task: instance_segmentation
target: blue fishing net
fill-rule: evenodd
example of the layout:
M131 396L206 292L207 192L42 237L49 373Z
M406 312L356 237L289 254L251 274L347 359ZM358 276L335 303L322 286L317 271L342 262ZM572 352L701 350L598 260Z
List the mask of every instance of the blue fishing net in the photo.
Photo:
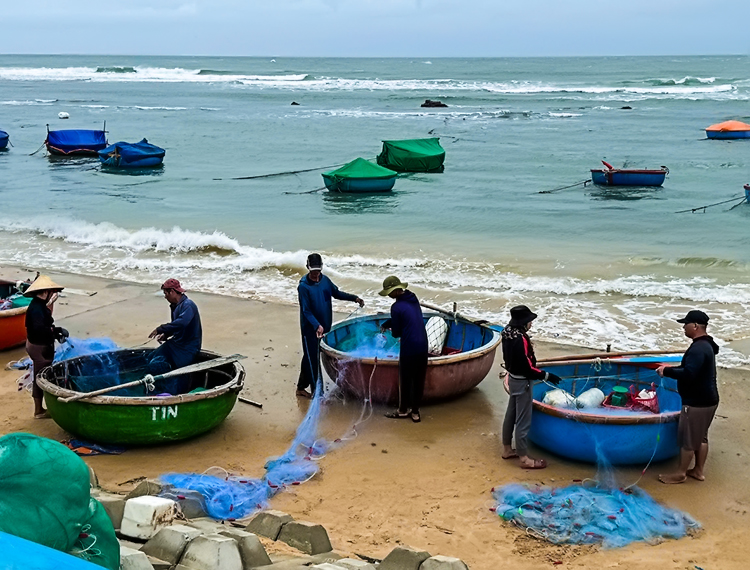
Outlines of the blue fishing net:
M380 359L390 358L393 359L398 358L400 349L400 341L392 336L390 331L381 334L379 326L376 321L365 321L352 328L352 333L344 338L337 344L336 348L341 351L349 354L353 357L362 358L369 358L376 357Z
M55 352L54 362L58 362L82 356L115 350L119 347L112 339L106 337L98 338L91 338L83 339L70 337L66 342L57 346ZM8 367L21 370L30 368L32 363L29 357L9 363Z
M686 513L660 505L648 494L637 487L622 489L594 486L573 485L559 488L543 486L526 486L518 484L510 484L493 490L492 494L497 503L493 510L505 520L525 529L529 529L537 536L555 544L589 544L600 543L606 548L621 547L636 541L657 542L667 538L678 539L700 528L700 524Z

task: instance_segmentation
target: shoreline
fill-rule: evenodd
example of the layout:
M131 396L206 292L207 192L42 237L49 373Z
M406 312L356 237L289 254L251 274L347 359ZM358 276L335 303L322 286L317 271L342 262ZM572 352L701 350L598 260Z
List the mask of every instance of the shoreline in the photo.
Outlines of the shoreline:
M335 550L385 556L396 544L408 544L438 554L460 557L474 570L494 570L501 559L521 570L537 568L562 560L561 568L686 568L701 567L744 568L748 540L747 519L750 508L750 475L745 468L750 446L744 434L750 427L745 388L747 370L721 368L719 375L722 402L712 430L706 482L667 486L655 480L658 473L673 469L672 461L650 467L638 485L660 502L687 511L705 527L698 536L651 546L640 542L613 551L581 546L556 546L533 539L488 511L491 487L513 482L567 486L575 479L596 478L596 467L568 461L534 448L532 454L549 459L548 469L529 472L499 458L502 447L498 436L507 399L497 376L500 367L498 354L490 374L477 388L457 400L424 407L421 425L384 419L382 406L357 430L359 435L321 460L321 473L309 482L272 498L271 507L326 526ZM155 477L168 472L201 472L214 465L255 478L261 474L266 459L285 452L309 403L293 397L301 357L297 305L243 299L214 293L189 293L201 309L205 347L224 354L240 352L249 357L242 362L248 374L243 394L264 404L261 410L238 402L226 421L213 431L189 441L153 448L133 448L120 455L83 458L94 468L104 489L119 492L129 490L129 481L137 477ZM142 344L153 327L169 319L168 306L155 286L51 271L52 278L69 288L56 306L54 318L75 337L108 336L124 347ZM52 420L32 420L30 398L14 387L19 371L0 371L0 402L1 432L26 431L59 440L67 436ZM361 402L343 401L327 406L320 430L330 440L348 432L361 411ZM538 357L562 356L582 351L580 346L538 342ZM631 484L641 476L641 466L614 469L617 479ZM20 267L0 266L4 277L27 276ZM3 352L5 362L26 356L23 347Z

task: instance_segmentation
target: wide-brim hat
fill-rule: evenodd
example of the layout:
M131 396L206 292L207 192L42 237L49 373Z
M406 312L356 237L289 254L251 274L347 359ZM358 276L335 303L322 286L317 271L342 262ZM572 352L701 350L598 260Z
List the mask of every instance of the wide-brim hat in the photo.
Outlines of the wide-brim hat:
M521 327L537 318L537 314L532 312L526 305L520 305L510 309L511 318L508 325L512 327Z
M709 317L703 311L697 310L690 310L685 317L677 320L677 322L683 324L690 323L694 323L702 325L708 325Z
M402 289L406 290L408 286L408 283L402 283L397 276L388 276L383 282L383 289L379 293L380 296L387 296L395 290L398 289Z
M40 275L24 293L24 296L30 297L34 296L37 292L44 291L61 291L65 288L57 284L49 277L45 275Z

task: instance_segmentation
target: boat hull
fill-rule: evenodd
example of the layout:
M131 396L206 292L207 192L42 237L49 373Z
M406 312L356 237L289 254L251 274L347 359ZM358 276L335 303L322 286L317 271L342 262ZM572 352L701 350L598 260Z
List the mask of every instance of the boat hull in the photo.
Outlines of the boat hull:
M19 308L0 311L0 350L4 350L23 345L26 340L26 336L25 319L27 307L19 307Z
M594 184L608 186L661 186L666 178L667 170L631 170L627 171L621 170L614 170L610 171L602 170L591 170L592 181Z
M634 385L638 391L656 383L661 410L661 414L606 413L600 408L577 410L556 407L542 403L545 393L552 388L547 384L537 383L532 387L534 397L530 440L540 447L569 459L590 463L603 459L614 465L642 464L669 459L679 453L677 430L681 401L676 389L676 381L658 376L655 371L644 364L602 362L598 371L594 364L559 364L545 365L544 369L563 377L560 387L577 396L586 389L596 386L608 394L615 385L627 386Z
M395 184L396 176L386 178L372 179L360 178L338 179L328 176L324 174L323 177L326 188L330 191L348 193L379 193L388 192L392 190Z
M746 184L745 186L744 184L744 188L746 200L748 202L750 202L750 184Z
M98 155L103 166L108 168L125 169L152 168L163 165L164 157L150 157L131 162L116 161L116 160L109 158L105 158L100 155Z
M343 391L359 399L369 398L373 403L397 404L399 392L398 381L398 359L359 358L333 348L360 322L379 326L387 317L374 315L337 323L321 342L321 353L324 369ZM488 374L492 366L496 350L500 342L500 335L497 331L483 330L480 326L459 320L458 323L451 323L445 346L455 346L460 340L474 335L477 340L468 342L480 345L467 351L451 355L432 357L428 360L423 401L428 402L452 399L465 393L477 386ZM435 315L426 314L425 319ZM466 335L461 332L469 330Z
M6 150L9 142L9 137L8 133L4 131L0 131L0 150Z
M750 138L750 131L710 131L706 131L707 138L711 139L722 140L726 140L745 139Z
M59 426L75 436L98 443L141 446L162 444L187 439L209 431L219 425L231 411L244 384L245 370L237 362L214 369L208 374L222 374L230 379L225 383L202 392L160 397L101 396L65 403L59 399L80 393L59 386L56 378L61 378L70 365L81 359L59 362L44 370L38 382L44 393L45 402L51 416ZM201 351L202 359L214 358L219 356L207 351ZM133 353L138 351L117 351Z

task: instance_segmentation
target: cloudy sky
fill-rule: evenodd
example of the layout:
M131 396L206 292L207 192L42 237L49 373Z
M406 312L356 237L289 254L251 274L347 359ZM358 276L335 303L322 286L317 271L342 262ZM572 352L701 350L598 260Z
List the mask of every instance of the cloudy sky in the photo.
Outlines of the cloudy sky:
M750 34L746 33L750 16L750 0L270 0L130 0L107 2L84 0L3 0L0 15L4 40L3 53L47 53L274 56L503 56L701 54L750 54Z

